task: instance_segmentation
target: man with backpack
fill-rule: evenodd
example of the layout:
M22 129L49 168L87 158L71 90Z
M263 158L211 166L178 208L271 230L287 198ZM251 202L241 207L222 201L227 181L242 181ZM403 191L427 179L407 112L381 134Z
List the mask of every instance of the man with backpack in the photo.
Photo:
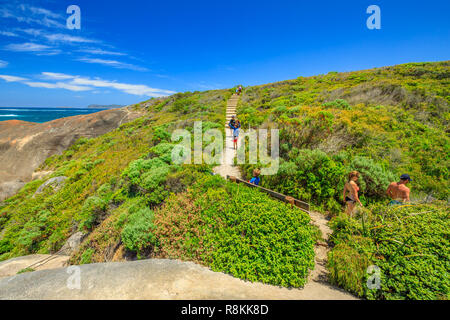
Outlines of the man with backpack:
M231 118L231 119L228 125L229 125L229 127L231 130L231 134L233 135L234 130L236 127L236 120L234 114Z

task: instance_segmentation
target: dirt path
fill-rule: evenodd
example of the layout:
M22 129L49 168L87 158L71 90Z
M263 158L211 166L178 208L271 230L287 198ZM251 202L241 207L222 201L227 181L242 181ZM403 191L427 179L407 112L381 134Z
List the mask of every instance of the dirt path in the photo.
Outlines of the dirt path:
M332 231L327 224L327 220L322 214L315 212L310 212L312 223L318 227L322 233L323 241L320 241L315 247L315 267L308 277L308 282L303 289L296 290L298 299L324 299L319 297L327 297L326 299L356 299L353 295L349 294L342 290L333 286L328 283L327 256L329 249L327 245L328 238ZM214 172L219 174L225 178L227 175L242 178L238 168L233 165L233 160L236 156L236 152L233 147L233 138L228 125L232 115L236 115L236 108L240 97L234 94L229 100L227 104L225 130L227 132L226 143L226 148L224 154L224 160L220 166L214 168ZM242 140L238 139L238 148Z
M239 100L239 96L233 95L227 102L226 116L225 131L226 134L225 149L222 156L222 165L218 166L213 169L214 173L219 174L223 177L226 178L227 175L234 176L241 179L241 174L238 167L234 166L234 159L236 156L236 150L234 150L233 142L233 138L231 130L228 125L228 123L233 115L236 115L236 108ZM239 137L238 142L238 149L241 144L241 140Z
M328 220L320 213L311 211L310 215L313 224L317 226L322 233L322 241L320 241L316 244L314 249L315 253L315 265L314 269L310 274L308 278L308 282L302 290L309 299L315 299L314 297L324 294L328 296L330 300L338 300L342 299L351 300L359 299L358 298L347 292L330 284L328 281L328 277L329 273L326 267L328 256L329 248L327 244L327 241L332 231L327 224Z

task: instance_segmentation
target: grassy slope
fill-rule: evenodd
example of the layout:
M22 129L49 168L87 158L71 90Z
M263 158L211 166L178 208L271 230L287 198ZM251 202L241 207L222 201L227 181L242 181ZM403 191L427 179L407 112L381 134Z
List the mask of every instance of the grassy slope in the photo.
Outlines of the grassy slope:
M59 192L49 189L33 198L34 191L47 179L30 182L15 196L0 204L0 260L31 253L56 252L71 234L78 230L88 234L81 247L71 258L71 263L87 263L122 259L127 256L148 257L176 257L196 261L243 278L288 286L301 286L314 258L311 254L314 232L300 213L288 214L284 205L274 201L270 208L260 207L258 215L244 204L248 201L256 203L268 201L267 197L245 192L229 210L227 197L233 198L234 187L208 181L208 166L176 166L167 161L170 150L170 132L176 128L191 128L195 120L209 121L203 128L222 128L225 102L233 90L178 94L168 98L153 99L135 106L147 111L144 117L96 139L82 139L62 155L49 158L41 169L55 171L51 177L64 175L69 178ZM335 73L246 88L238 110L244 128L252 126L280 127L282 165L277 175L263 178L263 185L311 202L317 207L332 212L340 212L340 191L346 171L358 168L362 173L363 202L376 204L368 210L374 224L378 219L376 207L384 202L383 193L386 183L405 170L414 177L413 191L416 198L427 192L445 200L448 190L448 156L449 140L446 133L449 117L449 62L412 64L348 73ZM408 297L412 298L448 295L448 286L436 277L437 287L413 294L397 289L405 284L401 276L399 282L385 290L394 294L373 293L361 291L366 276L362 267L382 254L372 250L378 243L377 234L367 233L360 217L347 223L360 224L349 232L347 228L336 229L334 257L347 257L348 247L352 248L359 270L351 270L348 260L331 258L333 274L348 274L348 278L332 277L334 283L363 296L382 298ZM235 213L251 221L267 216L268 221L248 225L243 219L235 220ZM429 204L440 216L449 209L445 204ZM299 225L295 230L271 223L275 217L286 225ZM269 252L273 238L278 233L279 237L275 252ZM449 270L433 260L436 270ZM392 264L382 264L383 271L390 271ZM361 237L365 245L358 245L354 237ZM444 258L448 256L448 244L444 243ZM392 215L382 216L387 222L395 219ZM426 244L432 255L441 247L431 248ZM422 271L420 262L411 272ZM401 228L396 231L401 240L403 236ZM211 202L220 206L210 210ZM449 234L434 235L448 239ZM253 166L243 166L249 173ZM223 220L210 219L221 215ZM195 215L185 209L191 207Z
M67 238L79 228L79 224L85 220L89 210L82 210L87 198L96 194L100 186L111 187L112 191L121 188L121 174L128 166L130 162L148 154L149 150L163 139L170 138L169 131L177 127L190 126L194 120L213 120L210 122L222 123L220 115L224 114L226 97L230 95L227 91L216 91L199 94L180 94L164 99L152 99L135 107L147 110L147 115L98 138L92 139L81 139L62 155L49 158L39 169L56 171L49 177L65 176L69 178L63 188L54 195L50 187L43 194L32 196L43 180L32 181L15 196L0 204L0 226L2 233L0 244L0 259L32 253L41 253L54 252L59 249ZM102 215L107 216L113 212L114 207L102 207L102 203L98 203L97 211L107 211ZM184 110L185 105L190 108L190 113ZM119 192L116 196L121 197ZM123 200L118 199L117 203ZM178 103L182 100L183 104Z
M428 204L425 195L444 200L448 200L449 180L449 154L450 140L448 136L449 114L450 62L416 63L348 73L335 73L246 88L237 112L245 125L280 128L280 143L281 165L277 175L263 178L263 186L312 202L317 209L335 214L342 212L342 189L348 172L354 170L362 172L360 181L362 202L369 207L359 211L354 219L339 215L331 221L334 232L330 244L334 247L329 256L330 281L357 295L371 299L449 299L450 285L448 279L450 255L448 203L436 201ZM413 177L411 185L414 205L396 208L386 207L388 200L384 193L389 182L396 180L405 171ZM367 289L367 280L372 279L366 270L371 265L380 267L381 289ZM244 164L243 168L249 179L253 166Z
M388 181L407 171L413 178L412 189L418 198L426 193L441 199L447 199L449 186L449 139L447 133L450 115L449 106L450 62L409 64L348 73L335 73L287 81L255 87L246 88L237 112L246 128L249 124L254 127L264 126L281 128L280 154L283 159L281 169L277 176L262 180L265 185L310 201L330 211L338 211L343 179L350 169L368 170L367 174L362 176L363 198L379 200ZM319 173L318 167L325 167L328 172ZM251 172L252 166L243 166L247 173ZM313 176L305 178L306 173L311 171ZM315 149L315 153L303 151Z

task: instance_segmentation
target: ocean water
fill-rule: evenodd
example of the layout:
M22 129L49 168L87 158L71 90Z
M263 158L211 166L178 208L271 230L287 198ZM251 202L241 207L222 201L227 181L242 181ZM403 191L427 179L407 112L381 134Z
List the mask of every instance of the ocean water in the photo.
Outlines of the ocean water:
M101 108L38 108L4 107L0 107L0 121L13 120L19 120L40 123L46 122L57 119L70 116L88 114L98 112L104 110L108 110Z

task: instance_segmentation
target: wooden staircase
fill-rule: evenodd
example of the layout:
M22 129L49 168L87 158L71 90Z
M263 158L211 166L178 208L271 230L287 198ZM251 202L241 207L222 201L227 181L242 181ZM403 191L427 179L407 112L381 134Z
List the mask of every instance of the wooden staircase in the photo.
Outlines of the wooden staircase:
M225 127L229 129L229 125L228 125L233 115L236 116L236 110L239 99L239 96L235 94L233 94L233 96L229 99L227 103L226 114L226 120Z

